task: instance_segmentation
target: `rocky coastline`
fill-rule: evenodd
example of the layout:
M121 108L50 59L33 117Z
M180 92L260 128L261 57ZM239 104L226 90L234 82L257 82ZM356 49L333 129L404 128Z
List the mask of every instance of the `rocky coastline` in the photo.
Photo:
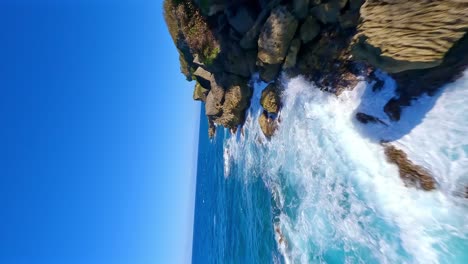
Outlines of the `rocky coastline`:
M373 89L380 89L384 83L373 74L376 69L390 74L397 84L397 95L385 104L384 109L390 120L396 121L400 119L402 108L409 106L413 100L424 94L433 95L441 86L456 79L468 64L468 0L443 0L439 1L419 0L269 0L164 0L164 17L180 56L181 71L188 81L195 81L193 99L203 101L209 126L208 136L214 137L217 125L227 127L233 134L242 126L252 94L252 88L249 83L252 75L258 73L261 80L269 84L262 94L260 102L264 110L258 118L259 126L267 138L272 137L279 124L277 115L281 107L281 83L279 79L282 74L291 77L302 75L322 90L338 95L343 91L355 87L361 75L375 82ZM404 152L389 145L384 147L388 160L399 167L403 179L414 183L426 190L433 190L436 185L424 170L408 160ZM358 113L357 120L363 123L385 122L366 113Z

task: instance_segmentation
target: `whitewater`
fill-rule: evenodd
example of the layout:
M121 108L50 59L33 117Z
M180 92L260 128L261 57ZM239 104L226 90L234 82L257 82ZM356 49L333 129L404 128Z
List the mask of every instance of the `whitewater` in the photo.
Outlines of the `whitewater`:
M261 92L267 84L253 80L254 92L242 132L230 137L225 130L223 141L224 174L226 178L235 177L246 185L260 178L272 196L272 231L276 239L276 246L284 259L273 258L272 262L299 263L468 263L468 199L464 198L468 182L468 92L468 70L455 82L444 86L434 97L424 96L413 102L412 106L404 108L400 122L391 122L383 111L383 106L395 93L395 82L383 73L377 74L386 83L380 91L372 92L372 84L363 80L353 90L343 92L339 97L319 90L303 78L283 79L282 108L279 114L280 127L269 141L262 134L257 119L262 110L259 104ZM428 192L405 186L398 173L398 167L387 162L380 140L385 140L405 151L413 162L430 170L437 181L437 190ZM361 124L354 117L358 111L378 117L386 124ZM237 168L236 174L231 171L233 166Z

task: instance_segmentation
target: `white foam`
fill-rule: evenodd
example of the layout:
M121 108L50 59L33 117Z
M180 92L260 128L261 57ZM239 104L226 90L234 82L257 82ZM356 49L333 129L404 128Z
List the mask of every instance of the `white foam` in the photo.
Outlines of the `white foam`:
M450 251L453 241L468 246L468 226L466 201L453 194L466 182L468 163L468 118L465 114L468 107L464 100L468 95L468 80L466 75L460 80L448 86L439 97L424 98L403 112L401 122L392 123L382 111L383 106L394 94L394 82L380 73L386 84L381 92L375 93L362 81L353 91L345 92L339 97L320 91L300 77L285 81L284 102L281 112L282 122L278 131L268 142L261 132L257 120L261 110L258 101L265 84L257 83L244 127L244 135L227 139L225 143L225 166L232 162L240 164L242 180L248 183L253 175L261 175L282 212L279 218L279 225L288 243L287 248L280 248L287 260L293 263L325 262L342 254L345 262L350 263L376 261L383 263L437 263L459 259L464 250ZM431 192L425 192L405 187L398 175L397 167L387 163L382 148L378 143L381 138L396 140L398 145L407 152L411 159L433 171L441 189ZM356 122L354 115L358 110L379 117L390 126L372 125L364 126Z

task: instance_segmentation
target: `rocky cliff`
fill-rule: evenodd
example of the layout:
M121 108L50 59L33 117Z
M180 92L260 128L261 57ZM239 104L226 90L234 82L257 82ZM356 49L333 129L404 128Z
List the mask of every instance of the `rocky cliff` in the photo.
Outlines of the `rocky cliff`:
M356 85L358 75L373 77L372 70L377 68L392 74L398 84L398 96L389 101L384 109L392 120L398 120L402 107L410 104L413 99L424 93L432 93L443 84L454 79L467 65L468 0L442 0L438 1L424 0L270 0L165 0L164 5L165 18L171 35L180 54L181 70L188 80L195 80L193 98L204 102L209 124L209 136L213 137L216 124L230 128L233 132L244 122L244 113L249 105L251 94L249 83L251 75L258 72L263 81L273 83L262 97L262 104L265 110L259 119L260 126L268 137L272 135L278 124L275 116L279 109L280 84L276 81L281 73L291 76L302 74L323 90L337 94Z

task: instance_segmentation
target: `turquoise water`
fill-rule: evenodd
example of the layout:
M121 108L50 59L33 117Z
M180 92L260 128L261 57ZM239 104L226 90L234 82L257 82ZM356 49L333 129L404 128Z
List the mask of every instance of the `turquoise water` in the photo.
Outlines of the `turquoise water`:
M205 120L202 116L198 170L193 248L193 263L468 263L468 204L462 193L468 182L468 154L465 150L468 143L468 106L462 98L468 98L468 75L446 87L437 96L421 98L410 110L405 110L400 122L392 123L381 110L383 105L394 93L394 82L382 73L385 84L383 91L373 93L369 83L361 82L353 91L345 92L339 97L323 93L301 78L284 80L283 103L280 128L271 140L266 140L258 127L257 118L261 110L257 102L265 83L254 83L254 94L242 133L233 136L219 128L214 141L207 140ZM382 148L379 143L380 139L388 139L407 152L410 158L433 172L438 184L437 191L427 192L405 187L398 175L398 169L386 161ZM358 110L380 117L388 126L379 124L364 126L355 121L354 116Z

